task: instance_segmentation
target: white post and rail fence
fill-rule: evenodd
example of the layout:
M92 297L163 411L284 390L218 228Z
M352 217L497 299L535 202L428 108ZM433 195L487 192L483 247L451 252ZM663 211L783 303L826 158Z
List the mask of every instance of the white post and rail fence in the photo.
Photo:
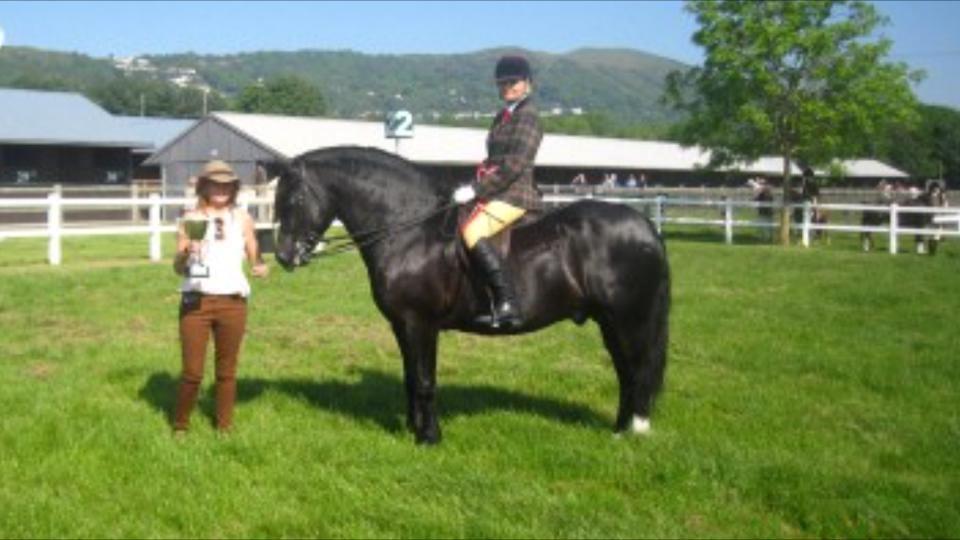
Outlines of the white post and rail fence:
M90 236L148 234L148 254L151 261L160 261L162 257L161 242L162 234L174 232L178 226L175 220L164 222L162 209L172 207L180 210L195 203L196 198L164 198L155 193L145 198L64 198L58 189L43 198L0 199L0 213L6 210L46 212L46 224L0 224L0 241L9 238L48 238L48 262L52 265L59 265L62 261L62 238L69 236L79 237ZM118 222L102 223L83 223L75 225L65 225L64 214L65 210L84 210L130 208L138 209L147 208L148 223L139 223L139 219L131 219L131 223ZM273 199L240 197L237 201L244 209L256 204L260 208L273 204ZM272 229L274 223L261 221L254 224L257 230Z
M153 261L162 260L161 241L162 234L176 231L176 220L163 220L163 208L181 209L195 202L194 198L164 198L155 193L145 198L64 198L58 189L43 198L0 198L0 213L11 211L46 212L46 223L15 224L0 224L0 241L9 238L48 238L48 263L58 266L62 261L62 238L73 236L148 234L148 257ZM890 205L826 204L806 205L789 205L789 211L802 210L803 220L792 225L793 230L799 231L802 245L810 247L812 234L818 231L856 234L871 233L887 236L889 253L896 254L899 248L898 238L902 235L960 237L960 209L945 207L937 208ZM772 231L780 225L774 219L760 219L756 212L760 208L769 208L775 213L782 207L778 204L735 200L728 198L718 200L661 196L639 198L562 195L545 196L546 203L562 204L585 198L628 204L642 209L661 232L665 224L715 227L722 230L725 243L732 244L737 230L754 229ZM64 210L117 209L134 209L130 222L65 224ZM886 224L876 225L814 223L812 219L814 209L850 213L875 212L887 214ZM240 196L240 205L248 208L255 205L261 218L255 225L258 230L272 230L272 198L253 198ZM937 228L916 229L902 227L902 216L907 213L933 214ZM147 208L148 222L143 224L139 217L141 208ZM745 211L753 212L754 219L742 219Z

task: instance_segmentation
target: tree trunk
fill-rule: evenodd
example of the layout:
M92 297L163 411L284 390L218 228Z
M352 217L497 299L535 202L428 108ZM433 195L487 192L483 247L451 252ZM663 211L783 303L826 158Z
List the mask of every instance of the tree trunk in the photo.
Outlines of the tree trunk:
M791 153L790 149L785 149L783 161L783 190L782 203L780 217L780 242L782 246L790 246L790 233L791 213L789 208L791 191L791 178L790 173Z

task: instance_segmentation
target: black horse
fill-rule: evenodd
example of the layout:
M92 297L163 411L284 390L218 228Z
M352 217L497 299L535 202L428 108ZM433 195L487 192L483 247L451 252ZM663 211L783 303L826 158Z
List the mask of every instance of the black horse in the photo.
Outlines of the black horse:
M662 384L667 355L670 278L665 246L648 219L627 206L585 200L547 213L534 223L513 228L506 264L512 266L524 323L518 328L494 329L474 324L475 316L490 309L488 294L471 278L456 230L457 209L448 202L455 185L433 179L409 161L375 149L341 146L307 153L283 168L275 201L279 221L276 258L288 271L307 262L320 237L337 217L359 248L368 272L375 303L391 324L402 354L407 402L407 423L418 443L436 443L442 438L435 406L438 331L450 329L489 334L527 333L568 318L580 324L591 318L598 323L621 385L615 431L647 432L654 399Z
M930 181L923 192L919 195L903 202L900 206L905 208L940 207L947 207L945 188L940 182ZM899 227L910 229L931 229L935 227L933 220L934 215L930 213L908 212L899 213ZM940 241L937 236L916 234L915 239L916 253L935 255ZM867 210L862 213L861 224L865 226L884 226L889 224L890 218L890 211L883 211ZM864 251L870 251L873 246L872 234L868 232L861 232L861 246ZM884 200L874 204L888 205L892 204L892 195L887 195Z

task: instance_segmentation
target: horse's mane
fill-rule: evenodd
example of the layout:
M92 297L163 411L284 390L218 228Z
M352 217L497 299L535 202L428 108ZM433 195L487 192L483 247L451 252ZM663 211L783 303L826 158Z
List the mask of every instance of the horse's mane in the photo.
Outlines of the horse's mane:
M423 170L409 160L374 147L346 146L337 146L310 151L295 158L294 163L303 163L313 166L357 173L365 171L381 171L390 177L391 183L401 183L406 190L413 189L431 194L435 194L443 188Z

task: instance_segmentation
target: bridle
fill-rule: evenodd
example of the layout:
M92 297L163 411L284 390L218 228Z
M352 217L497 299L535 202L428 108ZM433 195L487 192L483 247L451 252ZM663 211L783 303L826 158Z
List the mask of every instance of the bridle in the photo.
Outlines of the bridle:
M458 206L458 203L452 202L440 206L426 213L407 220L368 230L351 233L328 236L324 236L316 230L310 230L303 239L296 242L296 255L304 264L316 257L328 257L362 248L379 242L386 239L395 234L422 224L438 215ZM297 211L302 211L307 201L303 189L299 189L293 198L291 207ZM301 177L300 181L313 198L319 200L321 197L311 183ZM315 253L316 246L321 242L329 244L321 253Z

